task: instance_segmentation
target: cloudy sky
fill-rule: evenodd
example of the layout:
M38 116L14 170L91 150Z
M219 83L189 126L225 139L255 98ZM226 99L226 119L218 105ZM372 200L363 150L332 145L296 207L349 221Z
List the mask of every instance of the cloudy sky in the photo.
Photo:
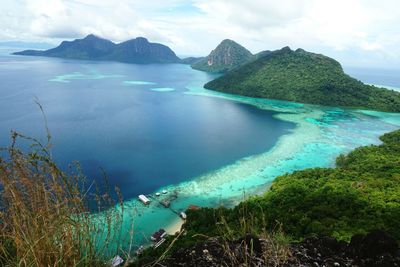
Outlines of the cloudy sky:
M2 0L2 7L0 13L0 40L43 41L58 44L61 40L80 38L90 33L118 42L139 36L143 36L154 42L160 42L169 46L179 55L207 55L222 39L229 38L235 40L253 52L277 49L287 45L294 49L300 47L307 50L326 54L335 58L345 65L375 67L400 68L400 0L180 0Z

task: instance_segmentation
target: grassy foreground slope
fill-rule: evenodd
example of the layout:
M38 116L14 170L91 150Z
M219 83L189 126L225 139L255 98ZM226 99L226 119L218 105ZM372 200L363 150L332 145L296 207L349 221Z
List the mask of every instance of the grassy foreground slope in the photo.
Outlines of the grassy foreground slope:
M335 60L325 56L308 52L301 49L294 51L286 47L282 49L268 53L256 60L240 67L206 84L205 88L223 92L253 97L276 99L305 103L371 109L392 112L400 112L400 93L382 88L367 85L345 74L340 64Z
M331 236L348 241L353 234L363 234L375 229L385 230L400 242L400 129L380 137L384 144L367 146L356 149L347 155L342 155L337 158L337 168L317 168L300 171L278 177L274 182L270 190L262 196L254 197L242 203L233 209L204 209L193 212L188 212L189 217L185 228L190 232L215 233L215 226L223 218L233 232L243 228L243 221L251 222L251 230L256 232L266 229L274 229L277 224L282 225L284 232L296 239L300 239L310 235Z

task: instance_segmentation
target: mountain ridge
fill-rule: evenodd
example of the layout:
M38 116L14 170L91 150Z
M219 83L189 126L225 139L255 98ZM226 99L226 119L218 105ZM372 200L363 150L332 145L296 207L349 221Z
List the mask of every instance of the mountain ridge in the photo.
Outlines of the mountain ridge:
M76 39L72 41L64 41L58 46L54 48L42 51L38 50L26 50L13 53L15 55L37 56L54 57L91 60L106 60L133 63L179 63L180 59L176 55L169 47L162 44L149 42L145 37L139 37L116 44L109 40L97 36L93 34L90 34L81 39Z

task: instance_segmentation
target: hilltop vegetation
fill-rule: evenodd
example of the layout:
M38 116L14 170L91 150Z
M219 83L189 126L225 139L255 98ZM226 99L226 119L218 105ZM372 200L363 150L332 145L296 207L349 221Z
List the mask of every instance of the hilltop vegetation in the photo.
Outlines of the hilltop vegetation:
M301 49L294 51L286 47L280 50L264 54L254 61L248 63L206 84L205 88L223 92L253 97L275 99L314 104L370 109L392 112L400 112L400 93L382 88L367 85L345 74L340 64L331 58L318 54L307 52Z
M221 208L221 210L205 209L189 213L189 219L186 228L190 231L199 231L205 233L212 233L216 222L212 218L217 219L216 214L221 213L232 229L239 229L240 218L244 216L252 216L255 231L259 230L265 225L272 230L278 221L282 226L285 232L297 240L311 235L330 236L347 241L353 234L363 234L375 229L383 229L400 241L400 167L400 130L381 136L383 144L378 146L374 145L357 148L347 155L342 155L337 158L337 168L317 168L300 171L278 177L274 182L271 188L262 196L254 197L240 204L232 210Z

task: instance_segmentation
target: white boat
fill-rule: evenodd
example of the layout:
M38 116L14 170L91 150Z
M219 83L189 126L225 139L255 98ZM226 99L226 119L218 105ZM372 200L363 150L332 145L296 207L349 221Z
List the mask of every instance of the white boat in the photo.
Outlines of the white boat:
M144 250L144 246L140 246L136 251L136 255L138 256L142 254Z
M154 241L159 241L159 240L164 238L167 234L167 232L163 229L158 229L160 230L156 232L151 236L151 240Z
M181 212L180 215L180 216L184 221L187 217L187 216L185 212Z
M163 190L162 192L163 194L167 194L167 190Z
M140 201L141 201L146 205L150 204L150 200L144 195L139 195L138 197Z
M157 197L161 195L160 194L158 191L155 195L156 195Z
M112 267L116 267L121 265L124 261L119 255L115 256L111 261L111 262L110 266Z

